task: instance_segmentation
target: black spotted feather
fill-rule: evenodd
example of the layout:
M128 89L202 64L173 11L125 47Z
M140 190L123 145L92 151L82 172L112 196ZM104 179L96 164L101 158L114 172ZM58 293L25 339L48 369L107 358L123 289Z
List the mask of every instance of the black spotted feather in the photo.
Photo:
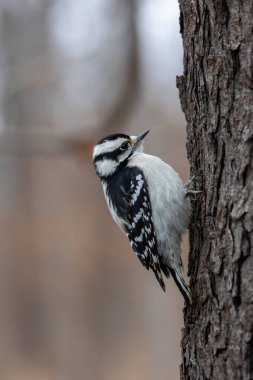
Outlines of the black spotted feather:
M165 292L165 285L162 276L159 257L157 249L157 244L152 217L152 209L148 191L148 186L142 171L138 168L134 167L125 167L125 168L113 176L113 181L106 181L106 198L111 200L111 206L119 217L125 221L119 225L127 235L133 250L141 262L147 269L151 268L155 275L161 287Z

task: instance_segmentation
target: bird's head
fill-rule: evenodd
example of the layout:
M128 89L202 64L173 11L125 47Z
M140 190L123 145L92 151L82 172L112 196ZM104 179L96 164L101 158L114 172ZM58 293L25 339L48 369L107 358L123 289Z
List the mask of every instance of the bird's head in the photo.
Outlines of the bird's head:
M145 136L148 134L149 130L137 136L130 136L123 134L116 134L110 135L106 137L101 140L94 146L93 153L93 160L96 171L99 177L102 178L108 177L116 173L117 170L122 166L127 163L127 161L133 154L137 152L142 151L142 142Z

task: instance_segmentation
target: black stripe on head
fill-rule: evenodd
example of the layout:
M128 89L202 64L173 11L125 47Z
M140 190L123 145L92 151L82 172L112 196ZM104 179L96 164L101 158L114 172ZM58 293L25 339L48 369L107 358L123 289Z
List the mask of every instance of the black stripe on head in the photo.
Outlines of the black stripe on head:
M118 140L116 139L121 138L130 139L130 136L125 134L121 134L120 133L116 134L112 134L105 137L98 142L97 145L99 145L107 141Z
M122 153L122 152L119 147L119 149L117 149L111 152L105 153L95 156L93 160L95 164L98 161L105 159L117 160L117 159Z

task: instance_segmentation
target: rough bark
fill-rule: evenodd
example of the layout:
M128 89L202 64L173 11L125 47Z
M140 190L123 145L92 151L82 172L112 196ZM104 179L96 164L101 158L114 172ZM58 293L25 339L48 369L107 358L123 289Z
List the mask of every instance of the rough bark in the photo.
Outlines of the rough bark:
M253 7L252 0L180 0L180 20L184 49L184 73L177 81L182 106L187 122L187 149L192 175L196 175L198 185L206 191L195 201L193 217L190 229L190 245L189 268L190 282L194 300L193 306L185 312L185 329L183 329L181 379L220 379L224 380L253 379L253 36Z

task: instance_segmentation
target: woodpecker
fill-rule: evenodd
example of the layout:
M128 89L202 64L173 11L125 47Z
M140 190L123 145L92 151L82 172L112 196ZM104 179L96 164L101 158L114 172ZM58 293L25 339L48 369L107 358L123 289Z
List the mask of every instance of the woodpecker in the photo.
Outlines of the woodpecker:
M93 148L93 161L96 172L101 182L106 201L113 219L128 238L133 250L142 264L148 269L152 270L161 287L165 292L164 274L167 278L171 275L175 281L187 304L191 304L192 300L191 292L182 275L181 242L182 236L189 224L191 213L191 204L186 194L196 192L189 190L189 180L186 187L176 171L169 165L157 157L143 153L143 141L149 130L137 136L131 136L120 133L110 135L100 140Z

